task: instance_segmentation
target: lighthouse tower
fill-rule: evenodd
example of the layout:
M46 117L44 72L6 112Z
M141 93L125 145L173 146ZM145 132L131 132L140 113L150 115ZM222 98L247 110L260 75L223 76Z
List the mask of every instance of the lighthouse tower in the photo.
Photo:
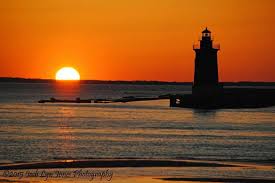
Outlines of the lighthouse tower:
M192 91L193 95L204 96L214 96L220 93L222 88L220 84L219 85L218 67L218 63L217 54L220 48L220 46L218 45L214 45L211 36L211 31L210 31L206 28L202 33L202 37L199 45L193 45L193 49L195 52L195 70L193 86Z

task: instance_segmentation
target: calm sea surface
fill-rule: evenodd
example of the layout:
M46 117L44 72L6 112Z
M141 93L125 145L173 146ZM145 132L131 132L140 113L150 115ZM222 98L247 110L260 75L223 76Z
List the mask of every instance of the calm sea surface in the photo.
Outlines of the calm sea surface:
M191 91L191 86L147 85L89 84L73 85L67 84L63 85L54 83L35 84L19 83L0 83L0 162L44 161L64 159L109 158L125 157L142 158L173 158L214 160L249 161L275 161L275 107L255 109L242 109L236 110L232 109L207 111L178 108L170 108L168 100L141 102L104 104L38 104L38 100L53 97L65 99L70 99L78 97L85 98L116 98L126 96L156 96L171 93L187 93Z

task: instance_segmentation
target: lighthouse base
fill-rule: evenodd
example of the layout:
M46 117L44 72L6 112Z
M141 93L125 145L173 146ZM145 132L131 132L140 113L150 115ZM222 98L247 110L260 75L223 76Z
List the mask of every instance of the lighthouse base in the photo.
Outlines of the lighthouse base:
M275 106L275 89L267 89L245 88L229 88L227 89L223 89L223 91L216 95L199 95L195 94L181 95L170 95L170 106L173 107L197 108L206 109L234 108L259 108L264 107Z

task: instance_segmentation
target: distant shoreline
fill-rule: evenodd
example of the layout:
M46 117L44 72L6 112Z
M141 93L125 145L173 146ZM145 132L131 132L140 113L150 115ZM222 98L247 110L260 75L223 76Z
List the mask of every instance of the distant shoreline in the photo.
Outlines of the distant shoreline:
M159 81L148 81L138 80L134 81L114 80L80 80L79 82L82 84L124 84L143 85L192 85L192 82L187 82ZM39 79L27 78L7 77L0 77L0 82L5 83L53 83L57 82L56 80L52 79ZM238 82L220 82L226 86L271 86L275 86L275 82L269 82L251 81L242 81Z

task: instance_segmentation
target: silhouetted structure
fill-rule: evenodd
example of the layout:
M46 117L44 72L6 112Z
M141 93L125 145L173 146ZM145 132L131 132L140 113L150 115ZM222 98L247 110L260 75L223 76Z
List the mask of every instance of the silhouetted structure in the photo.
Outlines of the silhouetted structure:
M194 81L192 90L193 94L198 95L211 95L219 93L222 87L219 85L218 66L217 52L219 51L220 47L219 45L214 45L211 36L211 32L206 28L202 33L202 37L199 45L193 45L193 51L194 49L196 55L195 58L195 68Z
M193 49L195 52L195 69L194 80L192 90L192 94L180 95L170 95L170 106L173 107L205 108L237 108L260 107L265 107L275 105L275 89L268 89L246 88L230 88L224 89L222 85L219 83L218 68L218 63L217 54L221 46L213 44L213 41L211 37L211 32L206 28L202 33L202 37L199 45L193 45Z

